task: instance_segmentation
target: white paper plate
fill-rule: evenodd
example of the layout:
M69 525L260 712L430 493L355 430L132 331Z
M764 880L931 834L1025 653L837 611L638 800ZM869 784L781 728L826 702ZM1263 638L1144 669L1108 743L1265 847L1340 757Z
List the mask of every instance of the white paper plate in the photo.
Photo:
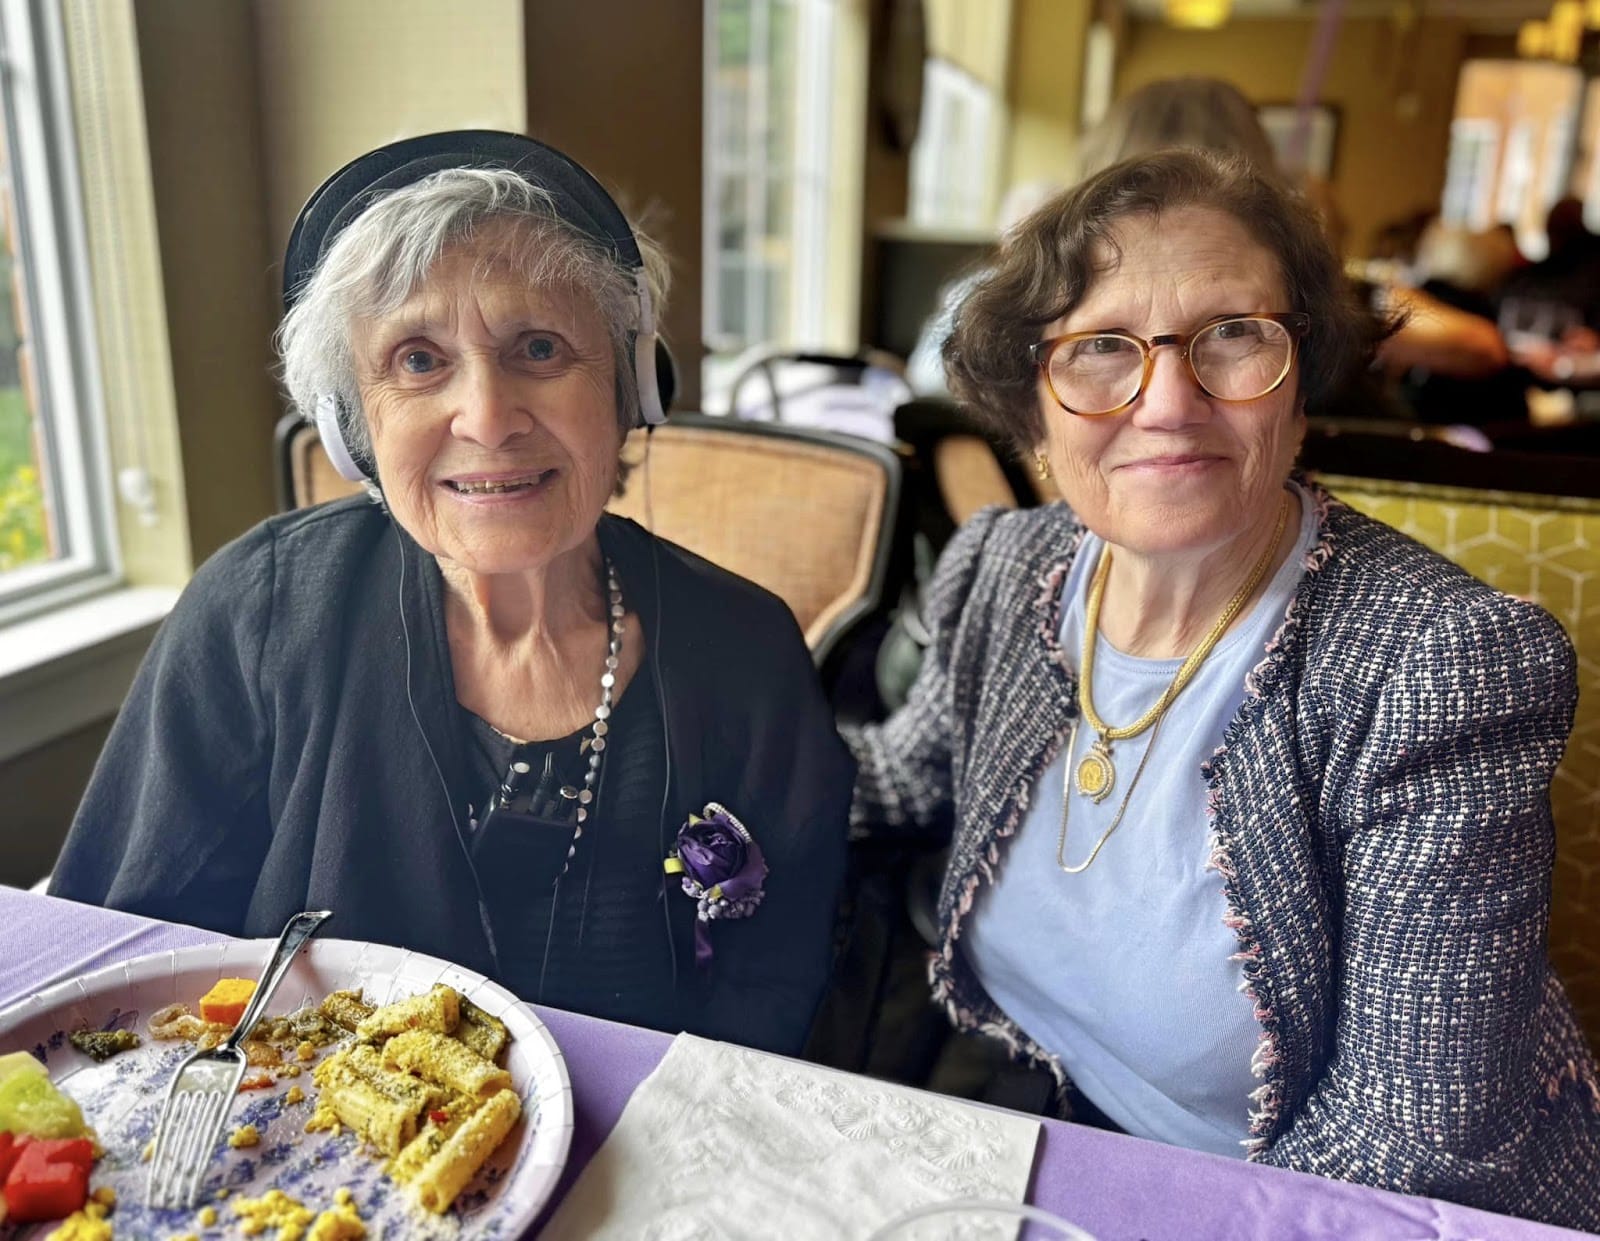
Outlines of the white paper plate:
M221 977L258 977L274 942L235 940L144 956L56 985L0 1013L0 1051L31 1050L82 1108L105 1148L90 1184L114 1187L118 1200L114 1220L118 1237L164 1237L191 1232L210 1237L236 1236L236 1221L217 1191L254 1197L275 1186L315 1211L332 1205L336 1188L349 1187L371 1236L515 1238L531 1225L553 1190L567 1157L574 1125L572 1094L563 1057L548 1029L513 994L483 976L432 957L373 943L315 939L299 954L268 1007L268 1014L287 1014L338 989L361 988L369 1003L387 1003L444 982L507 1025L512 1038L506 1065L523 1105L523 1119L444 1217L432 1217L411 1206L400 1189L382 1175L381 1158L360 1150L353 1134L304 1133L316 1093L308 1075L277 1081L271 1089L241 1093L230 1112L226 1131L253 1122L263 1135L259 1146L237 1150L221 1147L209 1170L198 1202L216 1204L220 1221L210 1229L201 1228L194 1211L156 1211L144 1206L147 1166L139 1157L155 1128L171 1075L193 1044L150 1040L145 1024L154 1011L176 1001L192 1006ZM99 1065L73 1048L66 1035L78 1029L134 1029L146 1042ZM281 1096L298 1083L308 1101L286 1106ZM44 1236L51 1226L43 1224L21 1236Z

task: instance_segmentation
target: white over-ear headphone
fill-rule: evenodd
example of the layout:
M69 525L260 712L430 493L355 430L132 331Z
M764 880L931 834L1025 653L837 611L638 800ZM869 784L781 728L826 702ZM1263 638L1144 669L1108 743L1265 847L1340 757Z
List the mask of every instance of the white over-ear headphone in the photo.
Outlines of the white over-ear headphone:
M638 304L638 326L631 346L639 407L638 425L656 426L665 421L676 389L676 366L659 332L643 257L627 219L611 197L586 169L559 151L521 135L492 131L455 131L402 140L359 157L327 179L308 199L292 230L285 258L284 307L293 306L337 236L378 198L447 168L511 168L549 195L558 219L610 251L632 273ZM368 454L352 447L348 424L359 413L345 408L332 393L318 396L313 417L328 458L341 476L352 481L376 480L376 469Z
M634 342L634 365L640 411L640 421L647 426L660 425L666 421L666 413L676 389L676 372L671 357L657 330L655 311L646 273L642 265L635 269L634 277L639 307L639 325Z

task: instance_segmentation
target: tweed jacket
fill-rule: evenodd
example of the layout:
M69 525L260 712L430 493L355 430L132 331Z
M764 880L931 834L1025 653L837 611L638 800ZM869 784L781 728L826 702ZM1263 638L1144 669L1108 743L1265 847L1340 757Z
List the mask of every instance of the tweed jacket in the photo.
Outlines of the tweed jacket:
M1408 538L1312 488L1319 531L1286 618L1247 679L1245 701L1204 768L1212 857L1261 1029L1251 1066L1261 1083L1250 1099L1248 1157L1267 1163L1578 1227L1600 1229L1600 1092L1594 1060L1545 954L1554 839L1547 789L1566 742L1576 698L1574 652L1556 620L1536 606L1499 593ZM942 940L930 963L934 996L957 1026L1000 1038L1018 1059L1050 1068L1067 1112L1073 1091L1060 1066L988 998L962 952L962 928L984 886L994 881L1040 776L1064 744L1076 713L1075 661L1059 645L1061 586L1085 531L1064 504L1021 512L982 511L949 544L932 584L927 615L932 641L907 705L887 722L848 733L860 767L852 815L856 830L951 838L951 858L938 907Z

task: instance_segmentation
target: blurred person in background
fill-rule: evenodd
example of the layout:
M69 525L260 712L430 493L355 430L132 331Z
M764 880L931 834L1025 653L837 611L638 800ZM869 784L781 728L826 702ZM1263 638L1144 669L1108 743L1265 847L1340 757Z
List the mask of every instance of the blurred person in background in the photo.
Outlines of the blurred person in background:
M1400 397L1414 419L1435 424L1497 424L1508 426L1527 422L1526 391L1531 376L1513 364L1497 323L1496 298L1520 257L1501 230L1477 232L1434 219L1424 231L1411 270L1417 293L1430 301L1413 300L1406 308L1416 332L1430 332L1437 319L1434 306L1449 308L1456 340L1482 338L1482 356L1502 359L1496 369L1469 378L1447 364L1441 370L1402 350L1388 354Z
M1072 165L1079 180L1123 159L1171 146L1240 154L1271 177L1278 175L1273 147L1247 99L1230 83L1206 77L1181 77L1151 83L1114 102L1100 122L1080 139ZM981 269L948 286L941 294L940 307L924 326L907 366L907 378L920 395L949 395L941 351L951 331L959 303L985 273ZM1001 210L1001 230L1003 238L1063 188L1046 181L1014 187Z
M1188 148L1242 157L1264 177L1288 185L1288 180L1280 169L1273 144L1259 121L1254 105L1230 82L1201 76L1187 76L1156 80L1117 100L1095 127L1081 138L1076 155L1077 179L1082 180L1125 160L1169 148Z
M1155 80L1116 101L1100 122L1081 138L1074 162L1078 179L1086 178L1122 160L1169 148L1197 149L1242 157L1264 177L1291 187L1253 105L1237 87L1223 80L1197 75ZM1379 315L1397 326L1379 346L1378 359L1387 374L1398 375L1420 366L1435 374L1470 379L1495 374L1506 367L1509 356L1495 326L1403 284L1362 285ZM912 386L924 394L946 394L948 390L931 361L951 331L956 303L976 280L971 277L948 290L939 312L926 325L915 352L919 360ZM1393 416L1404 412L1376 377L1353 376L1349 390L1328 412L1357 417ZM1307 190L1336 246L1341 217L1329 186L1314 182Z
M1600 382L1600 240L1586 228L1584 203L1570 196L1554 203L1545 221L1549 249L1545 258L1514 273L1504 284L1499 301L1499 318L1517 360L1548 386L1591 385Z
M1425 208L1380 226L1370 246L1369 257L1373 261L1390 264L1408 271L1414 263L1423 234L1438 215L1435 208Z

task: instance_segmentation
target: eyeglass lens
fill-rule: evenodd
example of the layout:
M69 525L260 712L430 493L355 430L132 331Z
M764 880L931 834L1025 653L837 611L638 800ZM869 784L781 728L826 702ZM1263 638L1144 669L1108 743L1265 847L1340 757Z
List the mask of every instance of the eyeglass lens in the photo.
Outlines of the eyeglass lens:
M1293 357L1293 339L1289 331L1275 320L1256 318L1229 319L1202 329L1190 342L1187 357L1197 383L1211 396L1230 401L1251 400L1266 394L1283 378ZM1062 343L1049 356L1047 376L1052 391L1065 407L1083 414L1107 413L1131 402L1144 384L1145 352L1135 340L1120 335L1100 334Z

